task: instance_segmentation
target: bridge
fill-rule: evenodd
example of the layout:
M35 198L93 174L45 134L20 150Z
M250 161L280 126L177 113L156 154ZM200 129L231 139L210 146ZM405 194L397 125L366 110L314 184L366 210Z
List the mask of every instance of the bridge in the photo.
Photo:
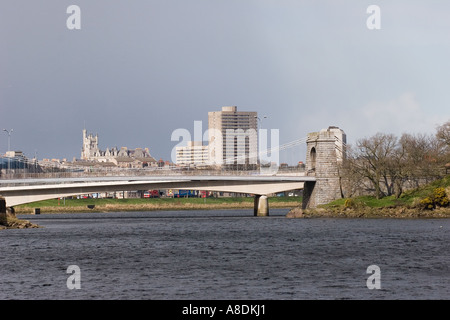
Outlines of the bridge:
M223 176L193 176L189 177L177 176L163 176L147 177L113 177L74 179L20 179L21 186L0 187L0 193L6 202L6 206L10 207L42 200L92 193L157 189L177 189L200 190L253 194L255 198L255 215L261 216L268 215L268 195L294 189L303 189L305 182L315 181L315 177L299 176L241 176L237 177ZM17 183L19 181L6 181L1 182Z
M159 175L133 176L67 178L0 180L0 213L5 214L8 207L12 213L13 207L18 205L37 201L92 193L160 189L182 189L227 192L253 194L255 198L254 205L254 216L267 216L269 212L268 195L294 189L303 189L303 208L312 207L334 200L340 196L338 168L339 163L345 155L345 135L342 130L335 127L330 127L321 131L308 134L307 143L307 159L306 175L251 175L241 176L200 175L196 176L172 175L163 176Z

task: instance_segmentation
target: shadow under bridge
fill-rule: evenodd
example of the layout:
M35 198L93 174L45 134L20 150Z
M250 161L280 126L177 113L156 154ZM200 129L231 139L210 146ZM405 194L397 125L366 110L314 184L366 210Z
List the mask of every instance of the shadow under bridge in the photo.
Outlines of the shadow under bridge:
M11 208L17 205L50 199L80 195L90 193L160 189L181 189L254 194L255 198L254 210L255 216L265 216L269 215L268 195L275 193L296 189L303 189L305 182L315 181L315 177L301 176L239 176L235 177L229 176L201 176L177 177L171 176L163 177L114 177L92 178L27 179L11 180L3 180L0 184L0 197L6 202L5 206Z

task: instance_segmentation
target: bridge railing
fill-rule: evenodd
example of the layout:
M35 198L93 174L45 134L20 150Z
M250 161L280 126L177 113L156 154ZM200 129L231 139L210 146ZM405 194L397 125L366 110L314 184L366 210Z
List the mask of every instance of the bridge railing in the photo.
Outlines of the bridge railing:
M4 170L0 173L0 183L5 180L34 179L76 178L93 177L108 177L133 176L140 177L147 176L151 177L160 176L244 176L267 175L263 170L207 170L187 168L144 168L140 169L126 168L87 168L72 170L69 168L54 168L52 169L37 173L21 169L11 170L10 171ZM286 168L280 168L275 171L276 175L302 175L304 172L304 168L298 167L290 167Z

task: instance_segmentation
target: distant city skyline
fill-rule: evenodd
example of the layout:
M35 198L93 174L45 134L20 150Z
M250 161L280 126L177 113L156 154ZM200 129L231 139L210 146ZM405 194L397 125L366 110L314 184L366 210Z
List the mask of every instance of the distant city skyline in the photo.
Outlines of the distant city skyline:
M78 0L74 2L44 0L27 2L25 11L23 2L4 0L0 4L0 129L13 130L10 137L11 149L23 152L28 158L80 158L81 129L102 135L102 146L148 147L153 157L170 161L175 142L170 140L172 132L179 128L193 129L194 121L208 122L208 111L219 110L223 106L237 106L241 110L252 110L265 117L262 122L264 129L279 129L280 145L304 137L309 133L336 125L346 132L349 145L357 139L383 132L399 135L405 132L433 134L437 126L449 120L450 48L450 2L409 0L375 1L328 0L322 1L219 0L215 1L197 0L98 1ZM280 161L292 164L305 160L306 145L280 153ZM8 133L0 133L0 155L8 150ZM374 4L380 8L380 19L375 21L369 8ZM76 20L77 11L68 10L71 5L79 7L80 20Z

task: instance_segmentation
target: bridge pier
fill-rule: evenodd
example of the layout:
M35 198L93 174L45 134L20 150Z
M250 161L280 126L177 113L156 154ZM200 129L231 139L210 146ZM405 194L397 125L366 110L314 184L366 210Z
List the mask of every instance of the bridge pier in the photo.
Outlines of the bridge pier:
M305 182L303 193L303 209L310 208L314 208L321 204L325 204L342 197L341 187L339 175L339 168L346 156L346 133L337 127L330 127L327 129L323 129L319 132L308 133L307 142L307 156L306 160L307 164L306 170L308 175L316 178L316 182Z
M269 212L268 197L264 195L255 195L254 202L254 216L269 216Z
M315 182L305 182L303 191L302 208L303 209L311 208L316 206L315 199L315 193L313 196L313 193L315 189Z
M7 209L6 207L6 203L5 199L4 199L0 197L0 219L2 220L6 220L6 213Z
M15 211L13 207L7 207L6 202L6 200L2 197L0 197L0 218L1 220L5 220L9 218L15 218Z

